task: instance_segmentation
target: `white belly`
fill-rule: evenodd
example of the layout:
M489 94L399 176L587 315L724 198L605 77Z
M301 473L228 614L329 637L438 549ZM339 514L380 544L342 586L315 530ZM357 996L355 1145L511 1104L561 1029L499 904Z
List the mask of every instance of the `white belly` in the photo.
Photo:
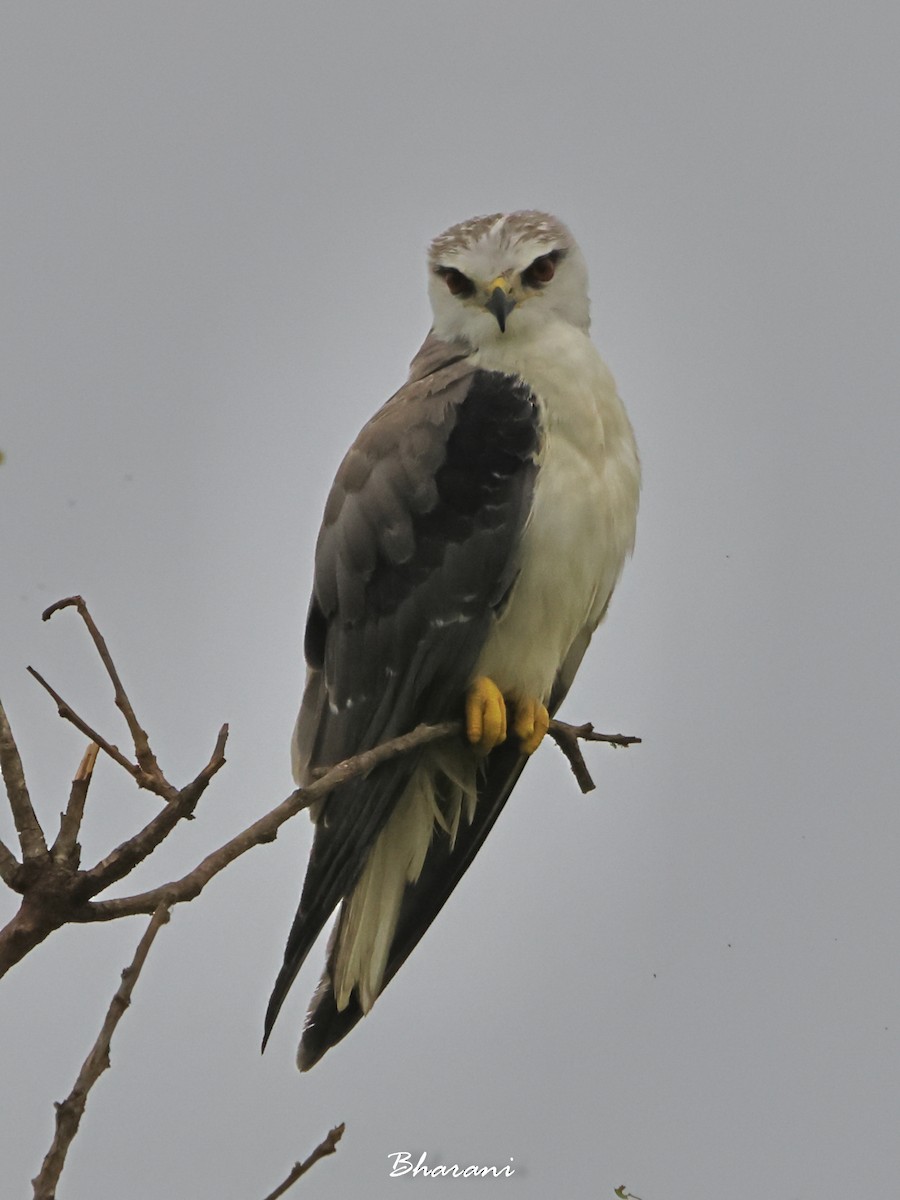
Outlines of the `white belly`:
M544 435L531 514L523 536L521 570L504 612L495 624L480 656L475 674L491 676L504 693L548 699L556 674L576 638L596 628L634 542L639 482L639 467L632 432L611 376L588 338L576 330L566 329L528 351L527 358L516 356L512 346L499 363L482 356L480 366L518 373L537 394L541 403Z

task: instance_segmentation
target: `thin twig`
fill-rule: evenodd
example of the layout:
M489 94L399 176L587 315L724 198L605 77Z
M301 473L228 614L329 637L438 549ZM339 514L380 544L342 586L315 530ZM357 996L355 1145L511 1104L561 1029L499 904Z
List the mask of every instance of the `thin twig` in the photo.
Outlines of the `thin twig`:
M284 1181L273 1191L266 1196L264 1200L279 1200L297 1180L322 1158L335 1153L338 1144L345 1130L345 1124L341 1123L330 1131L326 1137L304 1161L296 1163Z
M52 1143L39 1173L32 1182L34 1187L34 1200L54 1200L57 1186L69 1148L78 1130L90 1091L103 1071L110 1066L109 1053L111 1039L120 1020L130 1003L131 994L159 928L169 920L169 910L161 905L155 912L138 945L132 963L122 971L121 983L114 995L97 1039L84 1062L72 1090L67 1098L56 1106L56 1127Z
M3 707L0 702L0 764L10 806L18 835L24 862L45 858L48 852L45 839L31 802L19 753Z
M228 735L227 723L220 730L210 759L195 779L174 795L170 803L135 835L124 842L91 869L82 873L89 885L91 894L95 894L125 876L156 849L180 821L191 817L198 802L213 776L225 765L224 751Z
M61 815L59 832L51 850L52 857L59 862L70 862L77 867L79 858L77 841L81 826L87 795L100 747L97 743L92 741L86 749L72 782L68 804L65 812Z
M56 702L59 716L72 724L90 740L96 743L115 762L135 778L139 786L155 792L159 794L158 780L144 772L141 767L130 761L119 749L83 720L35 668L28 666L28 671Z
M558 728L563 728L573 733L578 739L591 742L599 742L625 748L635 744L641 744L642 738L634 735L612 734L606 734L595 731L593 724L589 722L576 726L557 720L551 723Z
M105 641L94 621L83 598L78 594L58 601L46 609L41 618L46 621L63 608L75 607L85 624L113 686L115 702L125 719L133 740L137 762L148 775L163 778L157 760L150 747L148 736L138 720L132 705L122 683Z
M617 734L607 734L595 733L593 724L587 723L577 726L555 719L550 722L548 732L569 762L582 793L587 793L595 789L596 785L591 776L585 761L578 740L601 742L624 747L640 743L640 737Z

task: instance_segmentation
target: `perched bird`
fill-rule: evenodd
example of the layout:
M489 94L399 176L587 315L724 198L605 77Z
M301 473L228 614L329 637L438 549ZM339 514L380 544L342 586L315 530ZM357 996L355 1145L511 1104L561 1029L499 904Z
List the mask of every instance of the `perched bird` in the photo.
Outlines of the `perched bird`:
M450 228L431 243L428 264L433 324L404 385L365 426L339 468L323 513L305 635L306 683L292 747L296 783L309 784L318 770L426 723L464 717L465 737L429 744L336 789L312 810L316 831L300 902L267 1011L264 1042L312 945L338 905L324 973L312 1001L297 1058L301 1071L311 1067L365 1015L427 929L478 851L572 681L634 543L640 471L633 433L610 373L590 340L586 264L568 229L549 213L524 211L473 218Z

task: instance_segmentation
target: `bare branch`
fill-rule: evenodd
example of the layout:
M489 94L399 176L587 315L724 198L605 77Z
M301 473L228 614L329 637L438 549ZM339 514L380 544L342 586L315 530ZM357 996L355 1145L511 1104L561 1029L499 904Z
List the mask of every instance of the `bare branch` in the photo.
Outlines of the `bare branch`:
M59 713L91 740L79 766L51 853L31 804L18 751L4 713L0 705L0 762L25 861L20 865L10 850L0 841L0 878L24 896L18 913L0 933L0 976L62 924L107 920L140 913L153 914L110 1005L106 1019L68 1097L57 1106L55 1137L34 1182L34 1200L53 1200L69 1149L80 1125L90 1091L109 1063L109 1046L159 928L169 919L171 905L194 899L217 874L252 847L273 840L282 824L344 783L373 770L378 765L434 741L463 735L463 722L455 720L418 728L315 774L315 778L208 856L184 877L141 894L107 901L91 899L151 855L181 820L190 818L212 778L224 765L228 726L221 727L210 760L187 786L177 790L163 774L126 693L105 642L81 597L73 596L46 609L44 620L63 607L75 607L84 621L113 686L116 704L124 716L134 743L135 763L95 730L32 668L27 668L56 702ZM89 787L100 749L121 766L140 785L165 799L165 807L134 836L129 838L88 871L79 870L79 837ZM569 761L583 792L594 788L578 740L604 741L616 745L631 745L641 739L595 733L592 724L574 726L553 719L548 730ZM266 1200L278 1200L321 1158L334 1152L345 1128L337 1125L304 1162L299 1162Z
M228 724L221 726L211 758L195 779L174 795L172 801L137 834L123 843L92 868L81 874L89 886L89 894L93 895L125 876L156 849L180 821L190 817L211 779L225 763L224 751L228 735Z
M85 905L74 919L82 921L109 920L128 915L146 914L162 903L173 905L195 899L213 877L253 847L274 840L281 825L338 786L359 775L367 773L376 765L424 744L458 733L462 727L462 722L452 721L433 726L423 725L408 733L336 765L307 787L296 790L277 806L208 856L184 877L141 894Z
M28 671L56 702L59 716L72 724L90 740L94 742L111 758L134 778L140 787L149 789L158 793L157 781L155 777L147 775L139 766L131 762L122 752L83 720L35 668L28 666Z
M273 1191L266 1196L264 1200L278 1200L320 1159L336 1152L336 1148L345 1130L345 1125L342 1123L332 1129L326 1137L304 1161L296 1164L283 1182Z
M582 754L576 737L567 730L558 727L547 730L549 734L557 744L569 763L576 780L583 794L590 792L596 787Z
M48 852L43 833L32 806L19 753L2 704L0 704L0 764L10 806L18 834L24 862L34 861L46 857ZM6 856L2 856L7 870L11 866ZM12 857L11 852L4 846L7 856Z
M316 798L360 774L365 774L382 762L390 760L428 743L463 733L464 723L460 720L449 720L435 725L421 724L410 731L328 768L323 769L313 785L306 789L316 788L327 779L329 785L321 792L316 792Z
M77 868L80 856L77 841L81 826L88 791L100 746L95 742L91 742L85 752L72 782L68 804L65 813L61 814L59 833L51 849L51 853L55 861L70 862Z
M57 929L68 923L82 923L96 919L89 903L90 898L124 876L153 851L180 820L189 817L212 776L225 763L223 752L228 726L222 726L212 757L197 777L176 795L176 801L168 805L135 837L124 843L88 872L78 870L74 848L70 856L54 855L30 865L27 876L20 867L19 876L9 884L24 894L20 909L0 932L0 977ZM153 913L158 901L148 908L132 908L133 913ZM60 833L65 846L67 812L64 816Z
M115 703L123 714L133 739L136 758L139 765L148 775L163 778L157 760L150 747L148 736L140 724L125 690L104 639L92 618L85 602L79 594L56 602L44 611L41 618L46 622L58 611L67 607L75 607L87 628L114 688Z
M76 911L64 887L55 892L53 871L57 867L49 858L45 862L36 864L39 868L36 879L26 876L15 890L22 892L23 899L16 914L0 931L0 978L64 923L77 919L71 914Z
M589 772L579 745L579 740L596 741L624 747L639 743L641 738L618 734L604 734L596 733L591 723L576 726L554 719L550 723L548 732L569 762L582 793L587 793L594 790L596 786Z
M52 1143L37 1177L33 1180L34 1200L55 1200L56 1188L71 1144L78 1130L90 1091L103 1071L110 1067L109 1050L112 1037L120 1020L130 1003L131 994L159 928L169 920L169 910L161 905L154 914L138 945L132 963L122 972L121 983L113 998L97 1039L82 1066L72 1090L67 1098L56 1106L56 1128Z
M635 744L641 744L642 738L633 735L613 734L606 734L595 731L593 724L589 722L576 726L557 720L550 724L571 732L578 738L585 741L605 743L613 746L626 748Z
M171 905L194 900L218 873L255 846L274 840L280 827L288 820L340 785L359 775L368 773L374 766L436 740L459 735L464 727L462 721L449 721L436 725L421 725L412 731L344 761L327 770L311 784L292 793L276 807L207 856L199 865L180 879L132 896L85 904L72 919L80 921L110 920L125 916L151 913L160 903ZM594 786L577 744L578 735L625 745L640 740L619 735L596 735L592 726L575 727L552 719L549 730L569 759L583 792ZM580 729L591 729L591 735L580 735ZM573 745L575 760L568 756ZM92 887L93 895L102 889ZM585 787L582 781L586 777L589 786Z
M45 618L62 607L75 606L85 621L114 686L117 700L133 733L142 760L137 766L85 722L35 670L28 668L56 702L60 712L137 781L166 800L166 808L89 870L79 871L77 838L96 749L83 763L73 787L51 860L33 863L27 877L9 852L0 855L0 873L25 896L20 910L0 934L0 976L51 933L66 923L83 923L154 912L159 904L172 905L194 899L212 878L254 846L273 840L282 824L338 786L388 760L438 739L461 736L464 724L457 720L419 728L322 771L309 785L292 793L284 801L209 855L184 877L136 895L104 901L92 900L150 856L181 820L190 818L212 777L223 766L228 727L221 728L212 756L196 778L180 790L169 784L153 757L102 638L80 597L72 597L46 610ZM583 792L594 787L578 745L579 738L628 745L640 739L594 733L593 725L574 726L551 720L550 732L568 757Z

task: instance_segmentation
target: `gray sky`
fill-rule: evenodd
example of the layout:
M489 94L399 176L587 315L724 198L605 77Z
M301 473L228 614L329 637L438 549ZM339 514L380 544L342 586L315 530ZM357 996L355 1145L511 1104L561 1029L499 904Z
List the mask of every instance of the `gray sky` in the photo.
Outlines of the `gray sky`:
M900 343L898 15L895 3L496 3L252 6L206 3L5 5L1 20L3 382L0 403L0 687L42 815L52 828L83 746L24 671L31 662L115 742L127 737L75 615L39 621L46 604L78 590L90 601L169 777L183 782L206 760L220 722L231 722L229 761L193 821L136 880L144 888L180 873L290 791L288 743L301 685L300 643L321 506L340 456L365 419L399 384L428 324L423 248L447 224L481 212L536 206L558 213L576 233L591 269L595 339L619 379L646 468L637 550L563 714L646 739L632 752L591 751L598 792L582 798L554 747L542 748L464 883L370 1017L307 1077L292 1065L303 1011L320 966L321 948L303 971L264 1058L257 1053L263 1012L293 914L311 833L305 816L226 873L160 934L70 1157L60 1199L260 1197L339 1120L348 1126L337 1156L315 1168L301 1192L312 1200L411 1193L434 1182L388 1178L390 1152L428 1153L429 1163L515 1164L515 1177L479 1185L523 1197L612 1198L621 1183L645 1200L825 1200L896 1194L900 1087L900 828L895 759L900 660L897 534ZM52 1102L67 1093L144 921L58 933L0 986L3 1092L0 1153L5 1195L25 1195L52 1134ZM83 841L91 861L149 817L155 803L104 762Z

